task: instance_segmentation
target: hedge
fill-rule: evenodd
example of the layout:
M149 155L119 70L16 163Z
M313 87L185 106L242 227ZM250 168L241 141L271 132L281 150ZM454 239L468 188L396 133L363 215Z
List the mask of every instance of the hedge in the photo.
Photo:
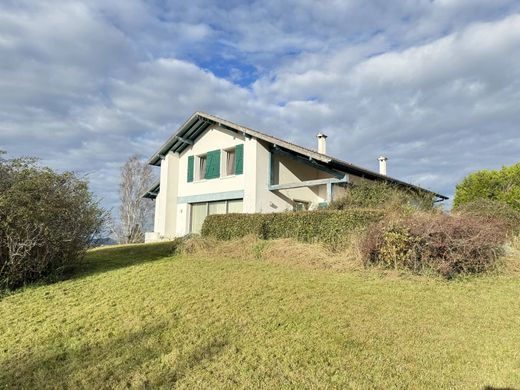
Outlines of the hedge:
M364 228L373 222L380 220L383 215L382 211L367 209L350 209L341 211L333 210L326 210L291 212L263 214L216 214L206 217L201 230L202 236L213 237L222 240L227 240L239 238L249 235L253 235L261 239L293 238L304 242L313 243L318 242L323 243L333 249L339 249L347 243L349 235Z

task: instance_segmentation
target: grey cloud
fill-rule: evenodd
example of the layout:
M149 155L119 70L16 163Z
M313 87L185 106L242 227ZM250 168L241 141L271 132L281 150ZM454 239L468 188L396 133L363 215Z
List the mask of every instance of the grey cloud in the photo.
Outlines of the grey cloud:
M194 110L207 111L314 148L316 131L323 130L329 134L330 152L346 160L376 169L378 154L389 154L389 174L450 194L456 181L472 170L516 162L520 148L520 91L520 23L515 2L453 1L406 1L398 8L389 6L387 1L339 2L231 2L225 6L203 1L146 3L138 0L94 1L4 2L0 7L0 149L7 149L12 155L29 154L42 156L45 164L89 175L93 188L108 208L116 205L119 169L126 158L136 152L148 157ZM263 76L249 87L242 87L200 68L193 61L220 57L255 65Z

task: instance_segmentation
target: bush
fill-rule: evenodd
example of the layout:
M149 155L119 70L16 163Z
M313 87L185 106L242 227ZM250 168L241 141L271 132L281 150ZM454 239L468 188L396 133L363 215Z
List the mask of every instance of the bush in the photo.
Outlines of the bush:
M462 182L457 185L454 201L454 207L457 208L467 203L473 202L480 199L487 199L499 201L507 203L513 208L520 212L520 163L497 170L484 170L472 173L464 178Z
M361 244L361 251L365 265L381 265L386 268L403 269L408 269L418 273L432 271L449 278L459 274L479 273L493 269L502 250L502 245L506 239L504 225L497 223L493 223L479 216L463 214L457 215L416 213L411 215L375 224L367 230Z
M424 210L428 210L432 209L434 204L432 195L426 192L422 193L408 188L401 187L385 182L377 182L364 180L358 184L350 186L343 196L331 202L328 208L334 210L345 210L353 208L365 208L391 210L399 210L405 208Z
M470 215L479 217L489 223L503 225L504 229L509 233L516 233L520 232L520 211L514 208L506 202L489 199L479 199L463 204L454 209L455 214Z
M102 228L105 218L105 212L101 210L93 199L85 181L79 179L72 173L59 174L49 169L37 166L33 160L27 159L6 160L0 158L0 289L14 288L60 272L66 266L78 261L93 238Z
M284 238L293 238L303 242L314 243L318 242L326 244L330 248L336 250L342 248L347 244L350 234L364 228L374 221L378 221L382 216L382 212L375 210L358 209L354 210L336 211L328 210L293 212L265 214L231 214L211 215L206 218L202 227L202 235L216 238L220 240L229 240L251 235L264 240Z

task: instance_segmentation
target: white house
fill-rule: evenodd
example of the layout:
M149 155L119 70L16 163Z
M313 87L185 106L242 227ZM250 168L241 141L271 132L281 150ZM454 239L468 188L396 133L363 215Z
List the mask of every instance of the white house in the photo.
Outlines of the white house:
M326 206L328 202L341 195L351 184L355 184L361 180L383 180L433 194L439 202L447 197L386 176L386 157L380 157L380 173L374 172L326 155L326 134L318 134L318 150L311 150L206 113L195 112L165 143L147 162L152 165L160 166L160 178L144 196L155 200L154 233L146 233L146 241L151 242L199 232L206 216L215 213L267 213L291 210L310 210Z

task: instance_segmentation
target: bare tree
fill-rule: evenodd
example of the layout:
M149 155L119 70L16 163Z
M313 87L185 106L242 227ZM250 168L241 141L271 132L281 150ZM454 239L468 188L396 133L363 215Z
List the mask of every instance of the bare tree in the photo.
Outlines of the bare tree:
M120 193L119 224L113 226L114 233L120 243L130 243L143 242L145 229L152 215L153 207L153 201L142 197L152 184L153 178L152 170L150 166L142 161L138 155L132 155L126 162L122 168L121 172Z

